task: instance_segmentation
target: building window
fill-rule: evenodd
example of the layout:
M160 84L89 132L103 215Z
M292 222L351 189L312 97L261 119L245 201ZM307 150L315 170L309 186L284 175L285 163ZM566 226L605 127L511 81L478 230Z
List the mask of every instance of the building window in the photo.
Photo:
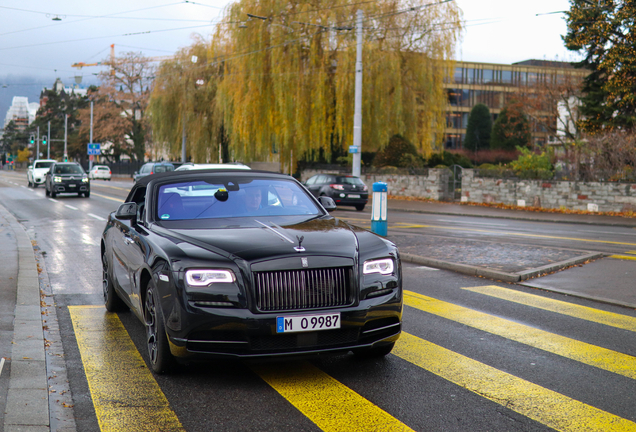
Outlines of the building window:
M463 140L463 134L446 134L445 137L445 148L448 149L459 149L461 148L461 144Z
M482 69L483 79L483 84L489 84L494 82L494 71L490 69L484 69L483 71Z
M501 82L505 84L511 84L512 82L512 71L506 70L502 70L501 73Z
M455 68L454 77L454 82L457 83L461 83L463 82L462 77L462 73L463 69L461 67L457 67Z

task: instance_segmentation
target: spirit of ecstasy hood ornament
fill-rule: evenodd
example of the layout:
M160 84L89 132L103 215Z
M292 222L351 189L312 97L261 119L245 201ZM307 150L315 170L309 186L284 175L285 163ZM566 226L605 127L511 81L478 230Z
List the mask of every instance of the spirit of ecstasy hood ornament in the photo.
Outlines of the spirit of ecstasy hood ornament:
M300 253L305 251L305 248L301 246L304 239L304 236L296 236L298 240L298 244L299 243L297 247L293 247L295 248L293 249Z

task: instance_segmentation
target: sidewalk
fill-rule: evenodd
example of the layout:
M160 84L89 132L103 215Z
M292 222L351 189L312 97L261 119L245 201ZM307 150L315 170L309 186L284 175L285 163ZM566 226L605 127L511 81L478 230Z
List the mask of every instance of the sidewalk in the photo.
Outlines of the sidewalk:
M592 214L569 214L506 209L473 205L437 202L411 201L396 199L388 199L388 209L419 213L449 215L474 216L488 218L497 218L559 223L576 223L590 225L616 226L623 227L636 227L636 218L630 218Z

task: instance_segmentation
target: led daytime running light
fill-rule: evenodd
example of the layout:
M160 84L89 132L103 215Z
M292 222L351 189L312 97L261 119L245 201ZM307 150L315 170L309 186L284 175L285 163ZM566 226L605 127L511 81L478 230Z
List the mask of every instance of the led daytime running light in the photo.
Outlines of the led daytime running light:
M379 273L384 275L388 275L393 273L394 267L393 261L390 257L385 259L375 260L365 262L363 268L363 273L368 274Z

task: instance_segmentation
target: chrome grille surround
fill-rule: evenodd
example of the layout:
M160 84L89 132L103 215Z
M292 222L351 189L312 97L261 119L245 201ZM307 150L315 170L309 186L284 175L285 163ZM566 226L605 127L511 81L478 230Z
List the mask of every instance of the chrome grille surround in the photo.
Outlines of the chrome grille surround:
M333 268L290 270L253 273L257 309L264 312L315 309L350 305L354 301L351 292L352 267L337 267Z

